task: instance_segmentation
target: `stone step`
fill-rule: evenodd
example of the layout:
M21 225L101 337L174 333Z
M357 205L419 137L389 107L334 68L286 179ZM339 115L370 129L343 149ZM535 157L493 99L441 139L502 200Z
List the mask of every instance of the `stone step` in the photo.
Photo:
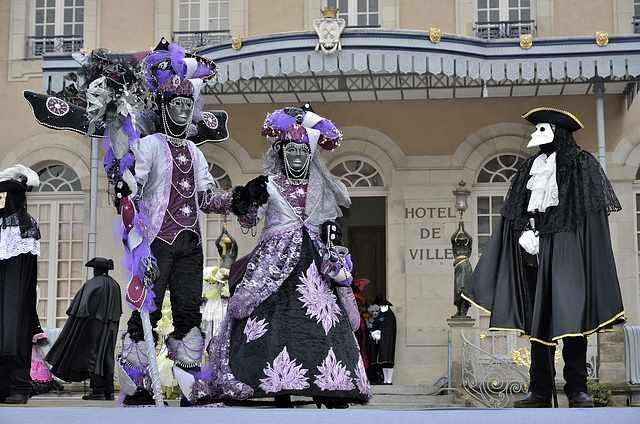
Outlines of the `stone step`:
M464 403L460 397L456 395L454 391L443 389L439 386L418 385L414 386L388 385L372 385L373 398L371 402L367 405L362 406L358 405L350 406L353 408L384 409L395 410L410 410L432 408L462 407ZM91 392L88 384L80 383L66 383L64 386L65 391L58 393L52 393L38 396L38 398L71 397L71 396L79 398L83 395ZM295 398L292 400L305 401L309 403L298 406L304 408L315 408L316 406L307 398Z
M427 386L423 385L413 386L381 385L372 385L373 399L368 405L362 408L387 409L413 409L436 408L458 407L462 406L462 402L452 391L442 390L440 386Z

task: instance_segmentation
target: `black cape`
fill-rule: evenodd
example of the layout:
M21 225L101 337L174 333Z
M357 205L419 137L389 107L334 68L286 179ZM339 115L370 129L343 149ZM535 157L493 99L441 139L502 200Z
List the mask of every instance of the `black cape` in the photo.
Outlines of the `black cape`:
M538 261L521 248L518 241L531 216L526 213L529 192L526 188L530 169L537 155L526 160L514 178L501 212L501 217L483 251L480 259L463 292L463 297L490 314L490 330L517 330L537 341L551 345L563 337L585 335L598 331L610 330L611 325L625 322L620 288L610 238L608 213L620 209L619 203L597 159L575 146L564 146L557 158L557 178L560 204L534 216L540 233Z
M82 381L90 378L91 374L104 375L112 374L114 369L114 354L120 317L122 313L120 287L114 279L107 275L98 275L87 281L76 295L67 311L68 319L60 335L45 358L52 365L52 374L65 381Z
M0 261L0 364L11 367L20 368L30 368L33 330L37 324L36 319L36 298L37 256L30 253L25 253Z

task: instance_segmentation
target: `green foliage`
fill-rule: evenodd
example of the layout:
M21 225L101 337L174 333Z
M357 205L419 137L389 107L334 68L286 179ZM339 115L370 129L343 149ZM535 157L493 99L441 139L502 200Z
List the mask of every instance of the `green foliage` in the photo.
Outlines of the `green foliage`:
M608 407L613 405L612 394L611 390L607 390L606 384L600 384L589 381L588 384L588 394L592 399L595 407Z

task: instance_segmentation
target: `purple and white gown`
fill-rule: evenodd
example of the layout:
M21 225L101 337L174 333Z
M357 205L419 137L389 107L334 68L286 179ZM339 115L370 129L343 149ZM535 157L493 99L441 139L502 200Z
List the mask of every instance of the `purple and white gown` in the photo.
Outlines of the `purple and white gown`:
M349 206L345 188L336 179L327 184L327 175L319 172L312 165L308 184L294 186L289 184L283 174L270 175L267 187L270 196L268 202L258 208L258 219L265 218L265 225L243 278L237 285L228 305L228 315L209 349L214 388L223 396L238 399L282 395L340 397L350 403L367 403L372 395L359 349L349 321L350 305L343 305L344 295L322 278L320 266L325 247L319 232L322 223L341 215L339 205Z

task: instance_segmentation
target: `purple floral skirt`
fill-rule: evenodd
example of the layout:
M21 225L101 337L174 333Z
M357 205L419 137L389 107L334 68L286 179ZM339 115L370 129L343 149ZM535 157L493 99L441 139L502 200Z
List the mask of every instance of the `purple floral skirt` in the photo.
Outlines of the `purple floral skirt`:
M367 403L372 395L357 343L345 312L332 287L323 280L319 272L320 255L314 250L311 240L305 231L300 260L291 275L285 280L280 289L257 306L248 318L232 321L229 355L229 365L236 380L245 383L254 390L253 397L271 397L277 395L322 396L343 398L351 403Z

